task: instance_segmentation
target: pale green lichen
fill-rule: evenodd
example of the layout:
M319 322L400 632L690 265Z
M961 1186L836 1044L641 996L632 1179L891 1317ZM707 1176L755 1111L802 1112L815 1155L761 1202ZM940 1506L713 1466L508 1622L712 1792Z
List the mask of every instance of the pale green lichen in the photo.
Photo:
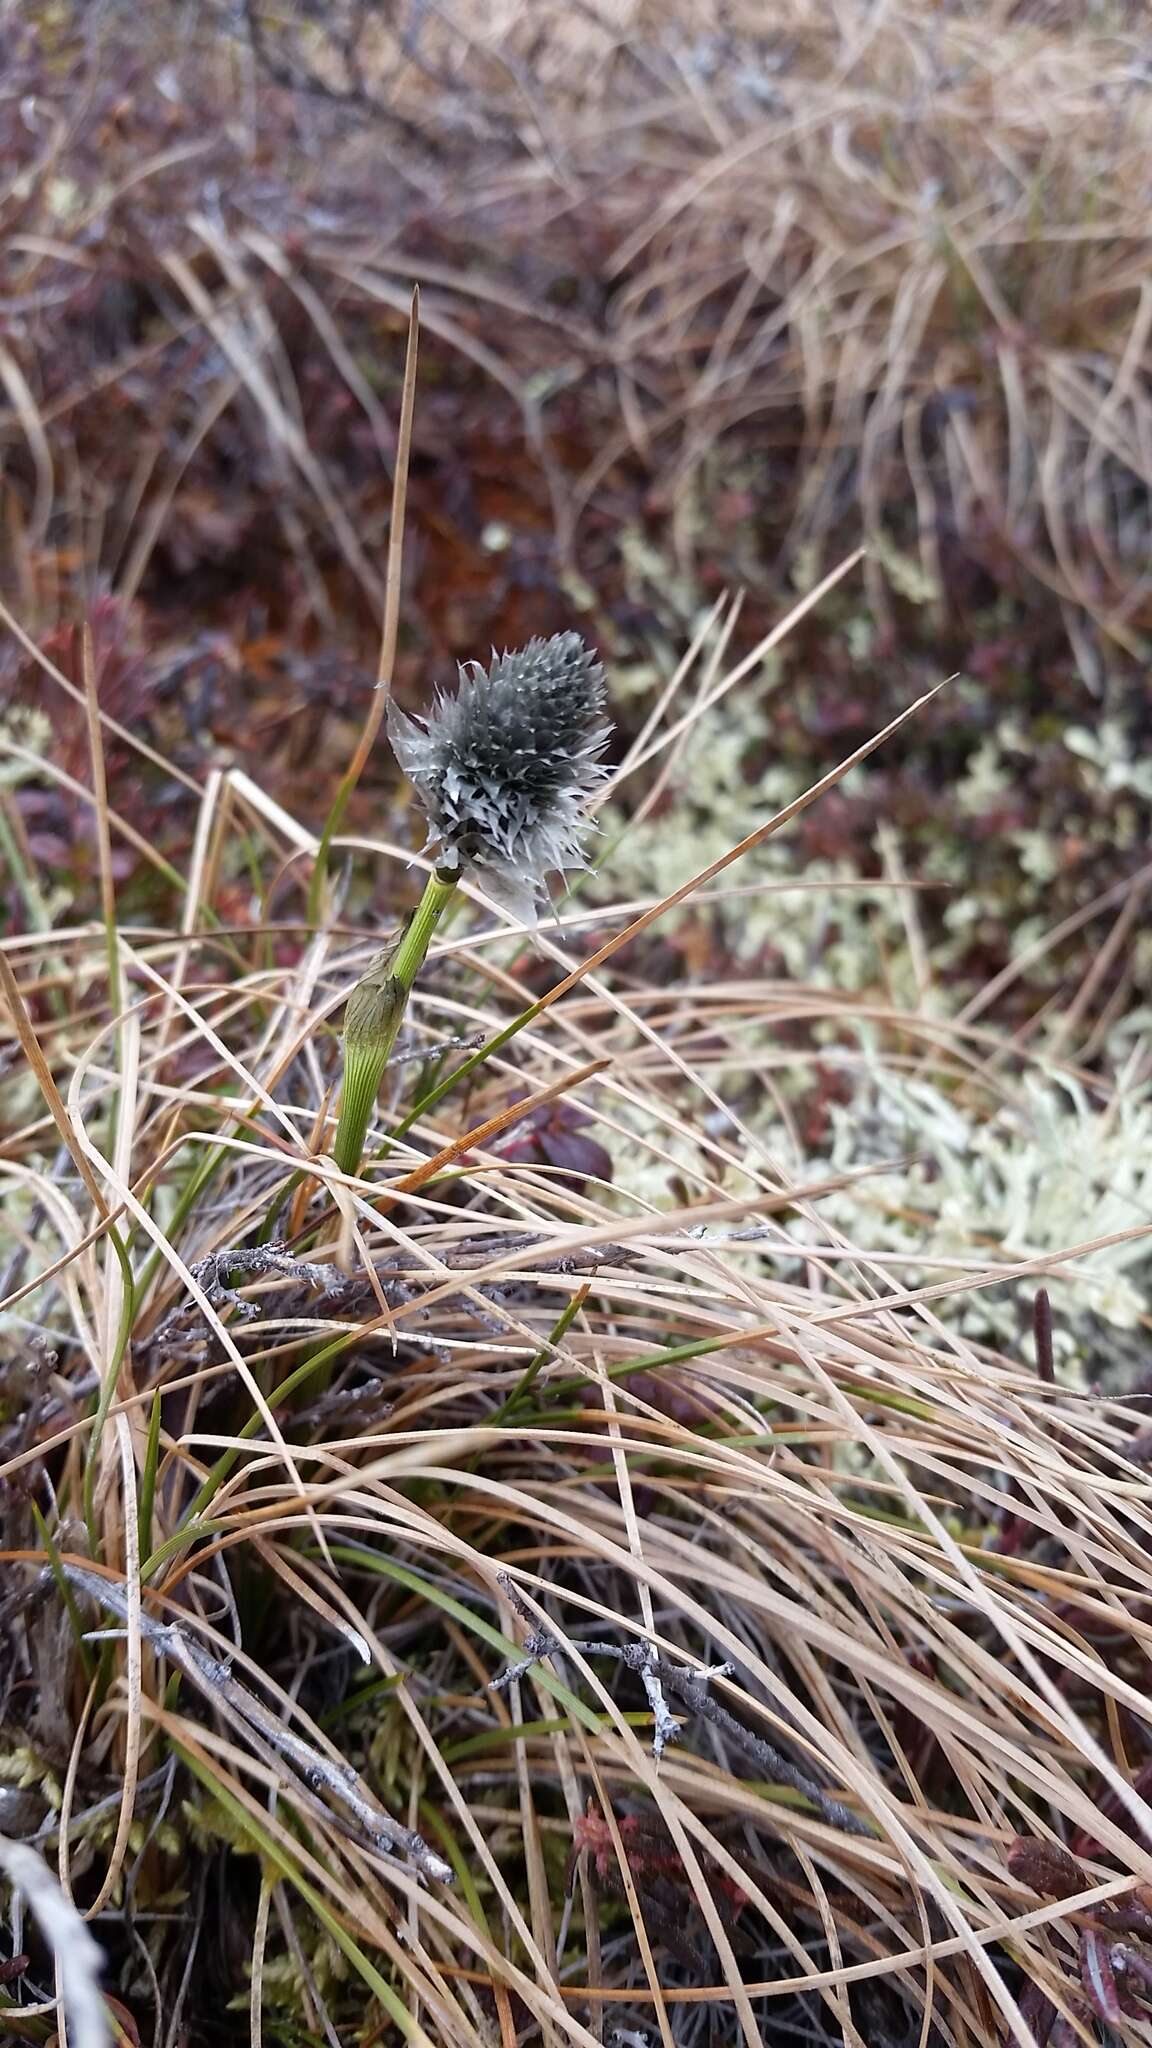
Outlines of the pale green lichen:
M1131 736L1119 719L1104 717L1092 729L1073 727L1067 728L1062 735L1064 746L1086 765L1085 781L1088 787L1097 787L1107 794L1131 792L1145 801L1152 801L1152 760L1134 751Z
M742 1024L737 1049L749 1057L715 1084L742 1088L740 1116L799 1183L880 1161L893 1164L819 1203L819 1220L791 1225L797 1244L818 1241L823 1222L868 1252L902 1255L881 1269L898 1292L957 1275L957 1260L979 1273L1028 1261L1059 1261L1074 1246L1152 1223L1152 1109L1147 1094L1090 1095L1043 1064L1041 1039L1031 1078L1000 1097L950 1091L894 1065L892 1042L861 1027L857 1046L845 1044L852 1011L837 999L862 995L919 1016L956 1014L981 984L970 979L988 929L1016 961L1052 934L1051 890L1070 864L1134 842L1152 771L1134 755L1120 720L1104 716L1093 730L1052 728L1070 788L1086 795L1070 843L1064 807L1053 818L1014 822L1022 779L1035 771L1037 734L1008 713L972 748L948 795L953 819L903 845L888 827L888 855L932 892L921 901L929 986L911 956L906 903L880 880L866 887L853 857L798 861L795 828L770 838L660 922L666 936L707 918L726 973L739 968L828 991L828 1017L811 1023L808 1046L851 1078L851 1100L830 1105L826 1140L798 1158L774 1098L747 1081L757 1068L755 1034ZM683 736L657 810L616 834L608 813L604 869L585 886L600 901L669 895L802 794L814 775L810 763L773 753L774 695L785 683L780 665L732 692ZM1068 1368L1095 1377L1124 1354L1128 1376L1152 1305L1152 1239L1136 1234L1043 1276L1056 1310L1058 1346ZM626 1135L604 1132L622 1201L666 1208L682 1179L695 1190L703 1177L742 1195L748 1179L639 1111L622 1114ZM972 1339L1017 1351L1040 1275L943 1294L933 1312ZM869 619L846 605L836 629L854 662L863 668L875 658ZM1137 1011L1115 1029L1103 1070L1113 1073L1150 1033ZM1042 945L1026 969L1033 986L1058 985L1068 974L1067 951ZM1152 984L1152 931L1136 928L1128 942L1126 961L1136 990ZM629 555L629 574L654 597L657 567L638 538ZM776 1061L777 1084L799 1101L812 1078L804 1055L790 1074ZM656 694L659 665L636 662L625 694ZM951 687L959 704L987 708L987 685L959 676ZM881 764L854 769L834 801L864 789ZM687 593L664 580L661 608L686 615ZM929 603L934 592L911 572L900 585L912 602ZM703 1123L702 1104L687 1097L677 1103L685 1124ZM986 821L1004 817L993 859L985 858ZM806 592L817 565L797 560L794 582Z
M961 1283L933 1303L933 1312L970 1339L1012 1351L1018 1348L1038 1286L1047 1286L1056 1319L1057 1356L1070 1376L1118 1380L1132 1373L1132 1345L1122 1335L1147 1327L1152 1299L1152 1100L1147 1091L1120 1094L1102 1105L1066 1076L1035 1074L1012 1102L993 1111L963 1105L932 1082L894 1072L874 1046L852 1064L852 1102L831 1106L828 1145L799 1159L784 1127L769 1113L753 1119L766 1153L784 1161L798 1185L876 1165L880 1169L819 1200L817 1217L794 1217L787 1227L798 1249L830 1243L829 1232L869 1253L904 1255L882 1270L899 1293L945 1280ZM613 1156L616 1188L626 1204L666 1208L679 1168L692 1187L703 1172L733 1193L748 1193L747 1177L708 1158L705 1148L639 1111L625 1114L625 1132L597 1131ZM988 1273L1033 1261L1052 1261L1052 1269L984 1285ZM967 1288L957 1270L962 1261L983 1284ZM778 1250L771 1269L781 1274Z
M25 754L45 759L50 758L53 744L53 727L47 715L34 705L12 704L0 714L0 784L10 787L20 786L35 772L33 765L12 750L22 749Z
M895 593L918 608L940 602L942 594L938 578L927 570L919 557L901 549L890 535L881 530L869 536L869 554L883 567L888 582Z
M613 1104L614 1127L598 1123L595 1134L613 1160L613 1183L630 1212L648 1209L657 1214L666 1209L677 1178L681 1177L696 1199L700 1199L702 1178L735 1194L750 1194L755 1184L747 1174L731 1174L706 1146L687 1131L674 1129L655 1112L649 1113L641 1106Z
M794 835L786 831L751 851L714 889L707 906L729 955L739 963L766 962L793 978L859 994L886 976L890 990L912 991L915 982L895 891L880 879L862 887L858 870L848 858L806 862L799 888ZM733 694L695 724L684 740L667 806L614 838L608 821L609 852L589 891L603 900L671 894L805 792L807 777L797 766L774 761L750 780L745 765L770 740L772 712L760 685ZM666 918L661 929L672 932L703 909L697 898ZM759 882L763 892L722 899L728 880L744 890ZM851 795L852 778L841 786Z
M832 1106L830 1146L820 1165L850 1169L892 1158L894 1167L827 1198L821 1213L865 1249L907 1252L910 1264L901 1271L900 1286L913 1288L941 1276L933 1261L962 1259L988 1268L1050 1258L1058 1261L1078 1246L1130 1232L1123 1240L1083 1252L1044 1279L1068 1347L1075 1347L1078 1324L1087 1316L1124 1331L1134 1329L1148 1314L1152 1264L1152 1103L1147 1092L1121 1092L1102 1105L1066 1076L1037 1074L1024 1082L1017 1098L989 1115L965 1108L931 1083L894 1073L877 1057L859 1079L852 1104ZM936 1311L976 1339L1012 1344L1040 1280L1031 1275L941 1300Z

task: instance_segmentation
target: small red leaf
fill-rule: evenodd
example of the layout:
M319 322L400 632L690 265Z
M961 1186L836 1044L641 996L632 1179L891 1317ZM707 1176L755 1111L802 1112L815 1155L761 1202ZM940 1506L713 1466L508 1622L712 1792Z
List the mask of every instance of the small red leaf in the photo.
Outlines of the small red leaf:
M1017 1836L1008 1849L1007 1863L1010 1874L1045 1897L1066 1898L1089 1888L1089 1879L1076 1859L1059 1844L1028 1836Z
M540 1148L549 1163L584 1177L593 1177L610 1181L613 1173L613 1162L607 1150L596 1140L572 1131L546 1131L541 1135Z
M1038 2048L1046 2048L1057 2017L1056 2009L1037 1983L1032 1981L1027 1984L1020 2002L1021 2013L1036 2042Z

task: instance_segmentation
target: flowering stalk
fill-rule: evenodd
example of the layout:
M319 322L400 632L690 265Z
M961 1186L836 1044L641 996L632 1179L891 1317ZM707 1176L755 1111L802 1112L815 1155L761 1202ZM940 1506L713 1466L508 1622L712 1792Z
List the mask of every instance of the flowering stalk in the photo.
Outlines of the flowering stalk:
M435 929L465 873L470 873L487 893L524 921L533 925L549 872L584 863L583 843L590 797L608 772L599 758L607 742L604 670L577 632L566 632L495 657L487 671L476 662L460 668L456 695L440 695L419 723L390 708L388 730L398 761L411 779L425 813L437 865L420 904L398 942L378 956L348 1000L345 1028L345 1069L334 1155L343 1173L356 1174L380 1085L415 981Z
M344 1036L344 1075L333 1155L342 1173L357 1174L368 1128L384 1074L402 1022L412 988L437 925L457 890L457 877L430 875L422 899L399 939L378 954L350 996L346 1012Z

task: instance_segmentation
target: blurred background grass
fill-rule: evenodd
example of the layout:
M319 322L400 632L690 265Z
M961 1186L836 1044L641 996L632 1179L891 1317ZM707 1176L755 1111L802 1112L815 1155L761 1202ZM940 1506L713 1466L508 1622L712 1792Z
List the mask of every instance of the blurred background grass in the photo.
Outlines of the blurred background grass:
M188 766L238 759L312 816L319 772L346 758L377 636L408 288L421 283L423 328L399 693L413 699L461 658L578 621L611 660L624 722L647 711L702 610L726 589L746 593L731 648L739 656L822 570L863 540L867 563L725 707L725 802L758 795L765 769L798 788L943 673L958 679L911 730L804 823L788 857L807 872L884 873L883 842L928 885L919 908L932 967L965 999L1062 919L1105 904L1010 983L998 1014L1020 1023L1045 999L1074 1010L1074 1048L1097 1054L1112 1023L1147 1002L1152 942L1141 917L1152 793L1148 763L1150 176L1152 53L1143 6L1006 4L740 6L499 4L475 21L437 5L258 5L11 7L4 9L1 413L5 599L43 646L82 610L94 621L102 703ZM51 889L82 889L93 850L68 795L31 785L7 799ZM156 845L178 847L184 827L178 791L143 779L131 815ZM654 806L661 833L706 829L720 795L695 773L681 824L670 792ZM68 721L9 638L1 656L4 694ZM359 796L361 820L391 799L384 756ZM780 964L767 931L743 947L750 965ZM800 942L820 952L846 936L825 919ZM697 935L725 953L732 931Z

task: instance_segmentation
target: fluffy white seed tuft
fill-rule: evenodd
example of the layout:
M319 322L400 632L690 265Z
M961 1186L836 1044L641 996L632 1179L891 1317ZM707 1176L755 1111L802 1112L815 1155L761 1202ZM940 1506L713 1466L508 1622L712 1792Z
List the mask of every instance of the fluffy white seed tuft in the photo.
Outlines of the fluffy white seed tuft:
M429 822L429 841L442 874L474 872L486 892L527 923L533 923L548 873L586 864L583 847L589 799L608 773L600 759L611 730L604 716L605 671L577 632L570 631L494 657L487 671L476 662L461 667L455 696L438 695L432 710L419 723L392 707L388 731L399 762L416 789Z

